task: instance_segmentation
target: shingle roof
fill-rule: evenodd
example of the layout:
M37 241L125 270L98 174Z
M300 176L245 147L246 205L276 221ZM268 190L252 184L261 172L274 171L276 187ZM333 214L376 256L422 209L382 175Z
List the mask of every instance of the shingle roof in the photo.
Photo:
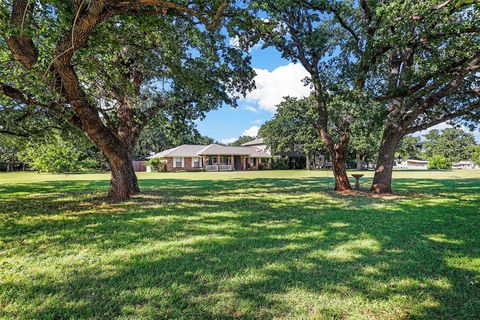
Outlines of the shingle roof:
M189 145L185 144L174 148L168 149L153 155L151 158L177 157L193 157L198 156L198 152L206 147L203 145Z
M210 144L200 151L197 153L200 155L248 155L252 152L251 148L242 147L238 147L224 146L216 144Z
M256 139L242 144L241 146L251 146L265 144L263 138L258 138Z
M151 156L150 158L180 157L194 157L204 155L247 155L253 157L262 157L266 158L271 157L270 153L260 150L254 147L234 147L226 146L215 144L211 144L207 146L201 145L183 145L173 148L162 151Z
M271 152L260 150L262 149L251 148L255 150L250 154L250 157L263 158L268 158L272 157L270 153Z

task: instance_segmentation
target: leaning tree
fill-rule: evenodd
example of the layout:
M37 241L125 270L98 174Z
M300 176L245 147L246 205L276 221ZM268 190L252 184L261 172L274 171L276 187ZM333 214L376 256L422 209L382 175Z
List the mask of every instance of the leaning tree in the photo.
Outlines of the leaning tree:
M368 114L377 115L378 103L384 106L382 113L383 133L379 148L372 190L378 193L392 192L391 185L395 151L402 137L446 121L455 121L478 125L480 111L480 3L469 0L418 0L412 1L396 0L387 2L362 0L353 2L327 0L317 1L273 0L258 2L258 6L269 13L269 19L263 24L272 27L259 30L261 37L281 51L284 57L301 62L310 75L310 79L318 105L319 118L318 127L323 140L332 153L337 183L348 189L344 167L345 151L350 139L351 123L359 120L358 116ZM342 120L347 120L337 139L331 137L332 109L344 114ZM332 95L338 97L339 90L345 98L345 92L350 93L337 108L330 108ZM375 101L370 109L364 105L370 101Z
M384 33L383 40L387 52L373 72L371 85L378 94L378 100L386 104L383 135L379 150L372 190L377 193L391 193L392 172L395 150L403 137L447 121L468 123L476 127L480 118L480 5L471 1L416 1L406 8L397 1L383 7L383 21L379 22ZM397 12L395 17L385 12ZM380 17L372 17L377 22Z
M142 129L155 114L164 113L189 118L201 117L205 112L224 103L235 104L237 96L252 88L253 72L248 65L248 56L226 44L224 33L220 29L225 13L233 8L229 1L95 0L50 1L6 0L0 6L2 37L0 41L0 104L2 113L28 113L42 113L62 124L73 126L84 132L109 159L112 172L108 199L119 202L140 191L132 165L132 153ZM13 133L18 128L2 126L0 129Z
M240 32L240 42L248 46L259 40L263 40L266 46L273 46L281 52L283 58L301 63L309 75L305 82L313 88L313 94L316 104L317 118L315 126L319 137L331 155L336 191L347 191L351 189L346 169L346 159L347 149L351 136L351 126L353 122L358 121L362 122L374 108L363 108L358 106L367 106L370 98L363 92L366 70L353 71L352 67L355 62L338 49L347 41L348 37L341 32L341 22L328 10L335 1L268 0L270 1L253 1L251 7L252 16L257 17L252 22L248 20L242 25L244 32ZM267 14L267 18L262 17Z
M344 32L349 38L341 47L342 52L355 62L354 69L358 76L357 80L364 83L363 90L384 106L383 113L383 135L380 143L372 189L376 193L392 193L391 185L395 151L404 136L426 129L443 122L454 121L477 125L480 115L480 7L477 1L465 0L419 0L411 1L397 0L385 2L362 0L357 3L341 3L325 1L315 1L314 6L318 6L334 15Z

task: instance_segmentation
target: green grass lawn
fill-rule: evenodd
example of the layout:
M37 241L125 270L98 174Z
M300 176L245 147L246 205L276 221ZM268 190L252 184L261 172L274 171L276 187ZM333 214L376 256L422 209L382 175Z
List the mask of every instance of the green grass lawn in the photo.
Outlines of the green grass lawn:
M217 173L138 174L143 193L124 204L109 204L102 201L108 187L108 174L64 175L45 175L29 173L0 174L0 318L43 319L77 318L169 319L478 319L480 315L480 171L426 172L395 172L395 196L374 197L366 193L343 195L331 192L333 181L331 172L281 171ZM362 183L368 189L372 173Z

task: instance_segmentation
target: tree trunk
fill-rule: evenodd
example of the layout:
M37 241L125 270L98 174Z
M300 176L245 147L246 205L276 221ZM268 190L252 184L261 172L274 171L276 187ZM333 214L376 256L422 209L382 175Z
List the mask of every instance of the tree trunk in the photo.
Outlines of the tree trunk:
M356 169L358 170L362 170L362 163L361 156L359 152L357 152L356 155Z
M373 192L379 194L392 193L392 185L391 187L395 152L399 143L403 136L403 133L399 132L391 131L386 129L384 132L378 153L377 161L376 166L374 177L371 189Z
M308 170L312 169L309 167L311 167L310 158L310 154L307 152L305 152L306 158L306 169Z
M13 172L14 170L14 161L15 160L11 159L7 162L7 172Z
M110 188L107 197L109 201L117 202L124 201L129 199L131 195L139 193L140 191L137 180L133 167L132 156L128 154L121 157L116 156L110 158L111 171L111 175Z
M346 169L346 145L342 144L337 144L334 149L332 156L332 163L333 171L335 179L335 191L341 191L339 192L347 191L351 191L352 189L348 177Z

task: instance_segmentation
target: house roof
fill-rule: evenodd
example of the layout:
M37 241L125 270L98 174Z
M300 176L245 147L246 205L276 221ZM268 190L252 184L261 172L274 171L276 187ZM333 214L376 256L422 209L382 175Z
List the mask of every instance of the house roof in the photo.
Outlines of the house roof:
M456 165L472 165L475 163L472 161L465 160L463 161L454 162L451 164Z
M410 162L423 164L427 164L430 162L425 160L423 160L409 159L405 161Z
M268 150L264 150L266 151L260 149L249 147L253 149L252 153L249 154L250 157L261 158L270 158L272 157L269 151Z
M202 155L248 155L254 151L252 148L242 147L236 147L226 146L215 144L210 144L203 149L197 154Z
M260 150L254 147L234 147L226 146L215 144L206 145L183 145L173 148L162 151L151 156L150 158L182 157L195 157L205 155L240 155L263 158L267 158L271 157L270 153L265 151Z
M193 157L198 156L198 152L206 147L203 145L191 145L185 144L180 146L165 150L155 154L150 158L155 158L176 157Z
M265 144L263 138L258 138L256 139L242 144L241 146L252 146Z

